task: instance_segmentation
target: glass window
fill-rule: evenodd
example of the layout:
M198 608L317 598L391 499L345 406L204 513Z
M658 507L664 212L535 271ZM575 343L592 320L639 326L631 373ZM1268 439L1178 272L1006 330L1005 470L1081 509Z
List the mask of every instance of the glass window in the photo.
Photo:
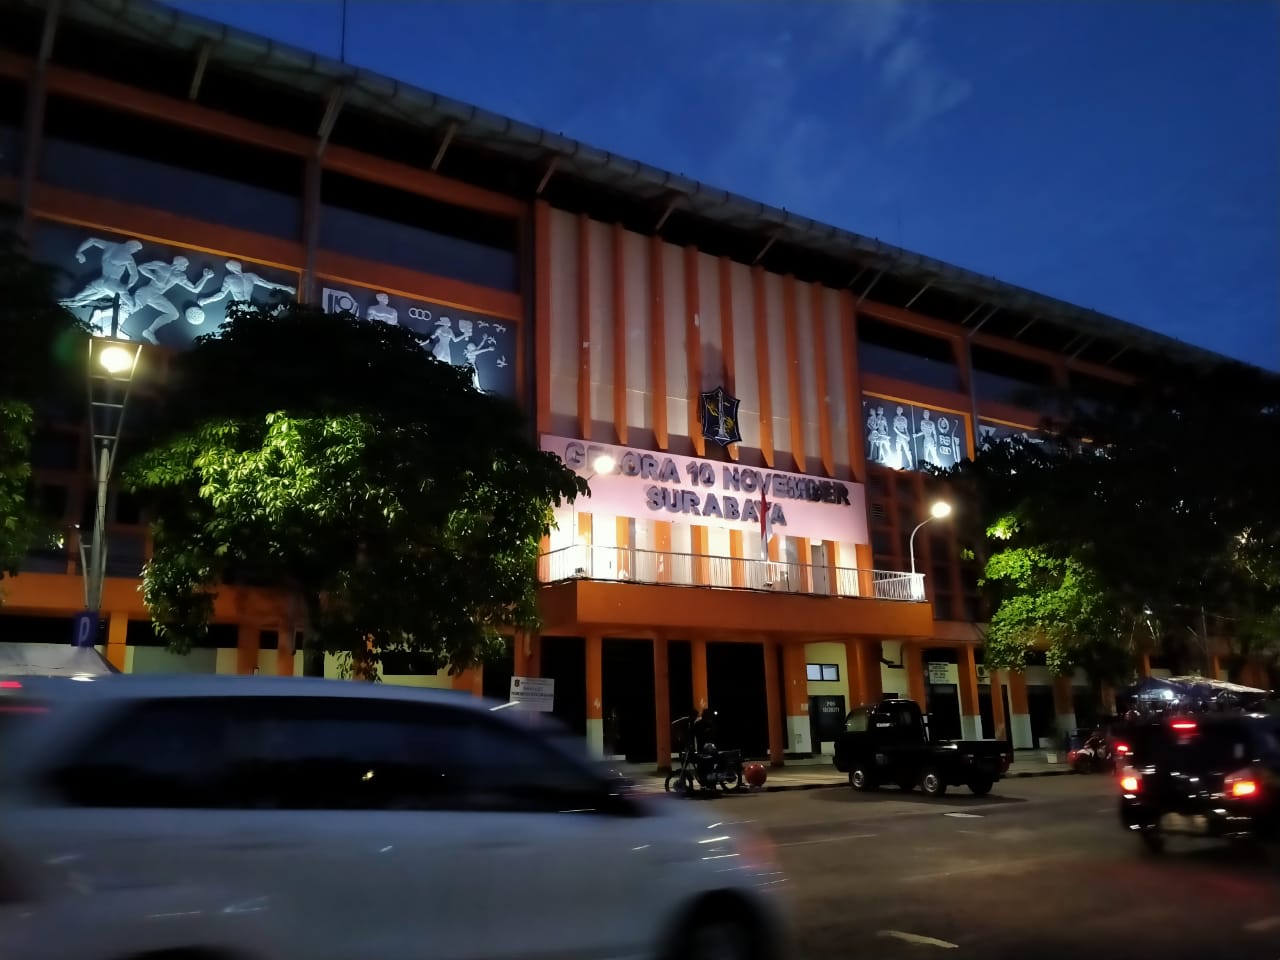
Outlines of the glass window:
M846 731L852 733L867 732L869 724L869 713L865 710L852 711L847 720L845 726Z
M961 391L963 387L951 344L946 340L860 315L858 323L859 343L859 364L862 371L950 391Z
M807 679L811 681L820 681L835 682L839 681L839 668L837 664L825 664L811 663L807 665Z

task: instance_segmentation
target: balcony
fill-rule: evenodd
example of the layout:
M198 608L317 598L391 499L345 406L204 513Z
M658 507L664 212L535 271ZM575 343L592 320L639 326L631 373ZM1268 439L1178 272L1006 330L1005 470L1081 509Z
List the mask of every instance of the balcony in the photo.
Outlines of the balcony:
M664 552L607 546L576 544L543 554L539 559L538 578L544 585L582 581L704 587L716 589L773 592L797 595L858 598L915 603L925 603L924 574L839 567L717 556Z

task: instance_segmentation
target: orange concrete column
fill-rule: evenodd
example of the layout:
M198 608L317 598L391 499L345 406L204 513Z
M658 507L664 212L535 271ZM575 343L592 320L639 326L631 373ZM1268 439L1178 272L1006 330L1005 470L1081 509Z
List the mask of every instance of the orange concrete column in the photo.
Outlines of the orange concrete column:
M1026 678L1023 672L1010 671L1009 682L1011 714L1010 721L1011 738L1015 749L1030 749L1035 747L1031 724L1028 700Z
M468 692L475 697L483 696L483 666L473 666L452 677L451 682L452 690Z
M850 709L867 703L865 689L864 668L861 651L861 641L855 638L848 638L843 642L846 658L846 676L849 705Z
M787 749L791 753L805 755L813 753L808 709L809 705L806 669L805 648L803 642L785 641L783 648L783 679L785 694Z
M706 641L699 639L690 640L692 683L692 687L694 706L700 711L706 709L709 704L709 690Z
M999 670L990 670L989 674L994 733L995 739L1002 740L1009 740L1009 729L1004 704L1003 685Z
M707 586L712 584L711 569L711 562L709 558L709 532L707 527L700 525L693 525L691 529L691 550L694 555L694 582L697 585Z
M281 626L278 637L276 660L276 676L294 676L295 670L296 636L292 625L285 624Z
M108 662L119 671L124 672L126 664L128 618L126 613L113 613L109 615L105 656Z
M966 739L980 739L982 735L982 726L979 699L974 646L966 644L957 650L959 691L962 737Z
M740 588L747 586L747 566L744 557L745 552L743 531L739 529L732 529L729 534L730 554L732 558L731 567L731 581L733 587Z
M778 650L776 642L767 638L762 644L768 725L769 758L772 765L779 766L783 764L786 745L786 739L782 716L782 709L778 671Z
M1146 678L1151 676L1150 653L1143 652L1139 655L1138 662L1138 672L1139 678Z
M870 544L856 544L855 549L855 554L857 571L858 595L864 597L874 597L875 593L873 572L874 564L874 555Z
M1054 692L1055 720L1058 734L1060 738L1065 738L1077 727L1072 678L1070 674L1054 676Z
M587 743L594 756L603 756L604 750L603 723L603 670L602 665L603 637L598 634L588 634L585 640L586 708Z
M657 556L657 582L662 583L670 583L673 579L673 571L674 559L671 555L672 545L672 526L670 521L654 521L654 528L653 549Z
M927 709L927 702L921 646L917 643L903 641L902 646L902 660L907 682L907 697L917 703L922 711Z
M814 588L813 581L812 557L810 540L808 538L796 537L796 555L798 559L798 568L796 572L798 584L798 590L803 593L812 593Z
M654 668L656 756L658 770L670 769L672 748L671 741L670 692L669 672L668 641L662 637L656 637L653 642Z
M257 671L260 646L260 635L258 627L240 623L237 634L237 664L236 673L242 675L252 675Z
M528 677L540 677L540 636L533 632L520 631L513 636L513 676Z

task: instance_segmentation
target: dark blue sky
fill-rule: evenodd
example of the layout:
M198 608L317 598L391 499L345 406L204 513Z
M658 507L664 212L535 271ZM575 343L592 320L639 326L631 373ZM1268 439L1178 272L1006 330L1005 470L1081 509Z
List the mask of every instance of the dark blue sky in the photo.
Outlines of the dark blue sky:
M1280 370L1280 3L1264 0L981 3L880 0L837 2L561 2L474 0L442 3L350 0L345 55L350 62L711 184L1116 316L1230 355ZM175 6L337 57L342 11L337 0L179 0Z

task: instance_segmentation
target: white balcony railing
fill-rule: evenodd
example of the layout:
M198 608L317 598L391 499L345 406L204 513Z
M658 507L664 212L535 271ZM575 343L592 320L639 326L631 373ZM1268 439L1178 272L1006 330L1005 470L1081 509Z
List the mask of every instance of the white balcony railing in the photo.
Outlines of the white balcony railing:
M539 556L538 580L547 584L580 579L771 591L827 596L860 597L909 602L925 602L924 574L781 562L719 556L661 552L620 547L575 544Z

